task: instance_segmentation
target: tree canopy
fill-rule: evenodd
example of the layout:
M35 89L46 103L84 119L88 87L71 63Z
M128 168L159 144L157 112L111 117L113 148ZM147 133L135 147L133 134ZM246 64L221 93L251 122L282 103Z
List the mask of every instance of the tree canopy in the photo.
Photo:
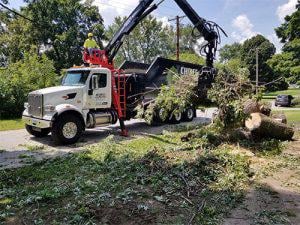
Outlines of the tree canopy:
M299 83L300 77L300 2L299 0L296 7L296 11L291 15L287 16L284 23L276 29L276 35L280 38L282 43L284 43L283 49L281 54L278 54L272 57L268 62L270 66L278 76L285 76L290 83Z
M27 5L21 8L21 13L32 20L33 22L17 16L8 11L2 10L0 17L4 21L1 23L0 46L0 54L5 56L6 63L12 63L22 59L24 52L29 50L32 46L36 46L38 52L44 52L48 57L54 61L56 70L59 70L81 62L81 48L88 32L93 32L100 46L104 37L104 29L103 20L96 6L92 6L92 1L87 1L83 3L81 0L42 0L38 1L32 0L26 0Z
M173 32L172 28L168 26L164 26L162 22L158 20L154 17L150 15L141 22L137 26L131 33L131 34L124 39L124 42L117 55L115 60L118 65L124 60L139 61L139 62L150 63L157 55L163 56L167 56L175 52L175 46L173 42ZM116 17L113 24L109 26L108 30L107 35L110 39L116 32L123 23L126 17Z
M1 89L0 98L0 118L20 116L23 110L23 105L27 98L28 93L31 91L54 85L56 83L57 77L55 73L55 69L52 61L47 58L44 54L40 57L34 51L24 53L23 59L18 61L19 62L9 64L7 68L0 70L0 91Z
M241 54L242 44L236 42L232 44L231 45L227 44L220 49L220 61L223 63L228 61L232 59L240 58Z
M269 82L274 80L278 77L275 77L271 69L267 63L266 63L268 59L269 59L275 54L276 50L275 46L267 39L261 35L257 35L257 36L251 38L245 41L242 47L241 54L241 58L242 62L246 65L250 72L250 78L252 81L256 79L256 49L258 49L259 63L259 81L262 82Z

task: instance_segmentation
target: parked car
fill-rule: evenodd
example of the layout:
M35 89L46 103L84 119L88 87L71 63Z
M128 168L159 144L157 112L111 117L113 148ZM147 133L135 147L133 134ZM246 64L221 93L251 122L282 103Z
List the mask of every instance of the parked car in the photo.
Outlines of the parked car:
M292 103L293 96L289 95L278 95L276 98L275 102L275 106L281 106L290 107Z

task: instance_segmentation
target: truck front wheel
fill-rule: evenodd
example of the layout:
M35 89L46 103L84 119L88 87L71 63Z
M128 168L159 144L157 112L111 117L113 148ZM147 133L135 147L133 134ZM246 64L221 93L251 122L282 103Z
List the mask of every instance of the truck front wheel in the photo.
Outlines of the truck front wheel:
M26 123L25 127L28 133L36 137L46 137L50 132L50 128L46 128L40 129L38 130L34 128L34 127L27 124Z
M81 120L77 116L73 115L64 115L60 117L53 123L53 124L51 132L52 133L52 137L55 143L60 144L73 144L77 142L81 135L83 131L83 126Z

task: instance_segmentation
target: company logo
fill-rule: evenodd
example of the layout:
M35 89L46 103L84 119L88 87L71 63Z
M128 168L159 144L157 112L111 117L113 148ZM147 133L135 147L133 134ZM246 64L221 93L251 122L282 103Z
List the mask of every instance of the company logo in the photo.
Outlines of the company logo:
M189 75L187 74L191 75L189 74L194 75L198 75L199 74L199 70L195 69L188 68L184 67L181 67L180 70L180 74L185 75Z

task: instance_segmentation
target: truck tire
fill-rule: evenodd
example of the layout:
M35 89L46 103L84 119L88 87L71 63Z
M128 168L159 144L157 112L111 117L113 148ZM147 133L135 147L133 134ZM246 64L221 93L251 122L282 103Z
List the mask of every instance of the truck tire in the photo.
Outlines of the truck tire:
M69 115L64 115L60 117L55 121L54 121L51 132L52 133L52 137L55 143L58 144L73 144L77 142L81 135L83 131L83 125L80 119L78 116L67 114Z
M167 122L168 121L167 117L166 119L163 119L165 116L164 117L165 109L161 108L162 109L159 109L156 113L154 117L154 120L152 125L157 126L162 125L162 124Z
M32 128L34 127L26 124L25 127L28 133L34 136L39 138L44 137L46 137L50 132L50 128L44 128L40 130L42 131L37 131Z
M190 107L186 109L183 114L183 119L184 121L188 121L189 122L193 120L195 115L195 109L192 107Z
M183 118L183 114L180 112L176 112L178 113L173 113L173 114L170 120L171 123L176 124L180 123Z

